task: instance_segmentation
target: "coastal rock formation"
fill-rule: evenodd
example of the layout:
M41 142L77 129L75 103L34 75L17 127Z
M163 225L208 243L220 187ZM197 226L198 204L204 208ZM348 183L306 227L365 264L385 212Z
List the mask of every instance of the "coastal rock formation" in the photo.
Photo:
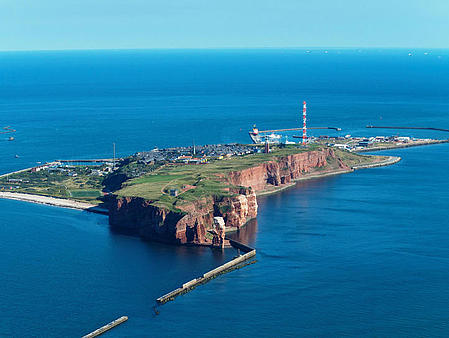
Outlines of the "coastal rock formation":
M229 180L232 185L248 186L252 187L256 192L265 190L270 186L280 186L284 184L288 184L317 169L326 167L329 160L334 160L339 169L344 170L351 169L339 159L331 148L327 148L321 150L305 152L286 156L280 158L275 161L268 161L257 166L238 171L234 171L229 174ZM327 170L323 169L321 172L333 170L337 168L331 168Z
M152 201L137 197L118 197L110 202L109 215L109 222L112 229L117 230L131 234L135 234L148 239L156 239L165 242L176 242L178 229L177 230L178 222L183 218L184 214L172 211L152 205Z
M202 198L190 203L176 204L174 209L170 210L151 201L136 197L117 197L112 201L110 209L110 224L113 229L135 233L146 239L178 244L213 244L212 239L218 235L213 232L214 217L222 217L226 227L240 228L249 220L257 216L257 204L256 193L265 190L270 187L286 185L308 173L319 170L321 172L350 169L335 154L333 150L328 148L319 150L300 153L281 157L243 170L230 172L220 177L232 186L229 196L212 197ZM221 246L222 242L215 238L215 244ZM209 230L211 235L207 236Z
M209 232L211 232L213 236L212 241L212 245L217 247L224 248L226 240L225 237L225 222L223 218L224 217L220 217L216 216L215 218L214 216L214 224L213 229Z
M241 227L250 219L257 216L257 203L255 193L249 188L241 188L238 193L230 197L224 197L217 199L211 197L200 199L194 202L177 206L179 210L174 211L161 207L153 205L153 201L146 200L138 197L118 197L111 203L109 221L112 229L138 235L145 239L177 244L212 244L212 240L206 237L207 230L212 228L214 217L218 216L224 219L226 227Z

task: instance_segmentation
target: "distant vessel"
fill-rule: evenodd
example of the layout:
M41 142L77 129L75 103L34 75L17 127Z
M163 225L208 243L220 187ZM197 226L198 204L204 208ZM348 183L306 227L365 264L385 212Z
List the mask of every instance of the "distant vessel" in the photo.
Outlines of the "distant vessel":
M15 158L19 158L19 154L18 156L16 153Z
M250 138L252 139L253 143L258 144L264 143L266 142L272 144L277 144L281 143L281 140L282 136L278 134L270 133L272 134L265 134L261 135L258 129L255 124L252 129L249 133Z
M11 138L10 136L8 140L10 141L13 141L15 138L11 136Z

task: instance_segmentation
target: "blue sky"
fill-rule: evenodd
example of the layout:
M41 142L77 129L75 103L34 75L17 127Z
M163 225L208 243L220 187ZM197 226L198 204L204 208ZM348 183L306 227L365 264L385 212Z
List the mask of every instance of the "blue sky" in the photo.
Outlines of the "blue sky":
M241 0L26 0L0 0L0 50L81 49L132 48L172 48L281 47L406 47L444 48L449 47L449 0Z

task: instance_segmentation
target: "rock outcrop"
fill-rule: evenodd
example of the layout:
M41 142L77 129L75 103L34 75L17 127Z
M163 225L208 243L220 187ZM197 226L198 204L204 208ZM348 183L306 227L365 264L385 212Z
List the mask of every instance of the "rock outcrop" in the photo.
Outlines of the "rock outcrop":
M300 178L306 174L316 170L327 166L329 159L335 161L338 168L331 168L322 170L322 172L333 171L337 169L346 170L351 169L336 157L333 149L327 148L326 149L295 154L281 157L275 161L271 161L265 162L257 166L238 171L231 172L228 176L231 184L236 185L252 187L256 192L265 190L270 186L280 186L291 182Z
M161 207L153 205L153 201L146 200L138 197L118 197L111 203L109 221L112 229L138 235L145 239L176 244L212 244L211 240L206 237L207 230L212 228L214 217L223 217L226 227L233 227L238 228L242 226L250 219L257 216L257 202L255 192L250 188L241 188L235 195L228 197L215 198L213 197L200 199L192 203L177 206L179 210L174 211Z
M177 244L214 244L206 235L209 229L213 229L214 217L222 217L227 227L241 228L248 220L257 217L257 207L256 192L263 191L269 187L286 185L306 174L316 170L326 171L342 169L350 169L341 160L336 157L332 149L322 149L281 157L241 171L233 171L221 177L232 186L240 188L232 188L228 196L203 198L191 203L177 205L173 211L158 205L151 201L136 197L116 197L110 208L110 223L112 228L137 234L145 239ZM330 160L333 164L332 168L327 169Z

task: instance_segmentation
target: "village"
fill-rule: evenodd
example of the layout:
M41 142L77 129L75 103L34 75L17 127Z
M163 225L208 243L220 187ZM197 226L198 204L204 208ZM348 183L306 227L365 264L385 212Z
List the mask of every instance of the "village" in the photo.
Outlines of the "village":
M251 145L245 145L234 143L229 144L219 144L194 146L165 148L161 149L156 148L150 151L140 152L135 155L138 160L146 164L150 163L161 162L184 163L198 164L203 163L207 163L210 159L215 159L219 160L224 158L228 158L234 156L240 156L260 152L261 150L257 146Z

